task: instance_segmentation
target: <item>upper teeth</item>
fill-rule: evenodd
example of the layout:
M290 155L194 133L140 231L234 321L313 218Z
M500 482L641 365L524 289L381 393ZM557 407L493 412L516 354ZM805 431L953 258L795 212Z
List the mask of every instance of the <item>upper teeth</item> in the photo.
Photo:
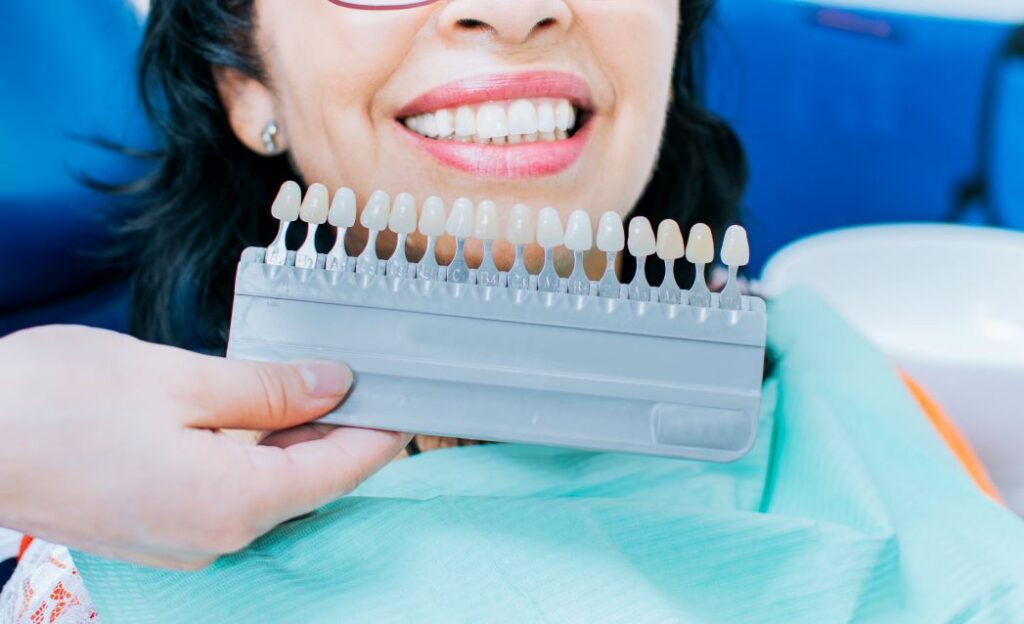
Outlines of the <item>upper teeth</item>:
M576 127L577 111L567 99L520 99L509 102L490 102L475 106L466 105L453 109L446 109L405 118L403 123L413 132L431 138L483 143L513 143L563 139Z

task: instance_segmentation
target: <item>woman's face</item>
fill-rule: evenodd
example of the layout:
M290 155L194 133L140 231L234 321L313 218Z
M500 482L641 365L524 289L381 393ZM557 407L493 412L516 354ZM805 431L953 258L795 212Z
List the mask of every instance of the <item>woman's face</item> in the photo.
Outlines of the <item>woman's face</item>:
M234 128L245 144L257 146L262 126L273 117L281 129L281 141L305 181L352 187L363 203L375 189L411 193L420 201L433 194L450 204L458 197L495 201L504 216L515 203L556 207L564 218L575 209L585 209L596 219L608 209L625 215L635 204L649 179L659 148L669 98L679 10L676 0L444 0L424 7L390 11L347 9L326 0L256 0L256 40L268 78L266 85L233 86L239 97L226 97ZM356 230L349 244L359 249L366 233ZM512 250L500 245L497 251L507 265ZM425 243L417 238L410 241L414 258Z

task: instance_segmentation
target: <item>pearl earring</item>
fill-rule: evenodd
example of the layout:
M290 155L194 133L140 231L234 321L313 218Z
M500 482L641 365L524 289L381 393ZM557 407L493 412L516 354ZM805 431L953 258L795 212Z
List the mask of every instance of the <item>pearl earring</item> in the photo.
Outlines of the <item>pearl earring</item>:
M261 139L265 150L268 155L273 155L278 153L278 148L276 138L279 132L279 128L275 120L270 120L264 128L261 135Z

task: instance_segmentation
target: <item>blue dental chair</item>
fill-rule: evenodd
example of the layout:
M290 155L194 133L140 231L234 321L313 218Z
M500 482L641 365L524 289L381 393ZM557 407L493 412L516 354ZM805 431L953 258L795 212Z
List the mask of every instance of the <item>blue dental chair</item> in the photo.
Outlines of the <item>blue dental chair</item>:
M86 3L64 0L57 2L19 2L6 5L0 25L0 83L5 87L0 102L0 117L5 123L0 148L0 281L0 336L33 325L52 323L79 323L121 330L127 329L127 288L122 277L99 257L110 248L110 198L86 188L82 176L105 182L127 182L141 173L139 163L89 142L96 137L134 148L151 148L151 141L134 88L135 53L141 36L141 22L124 0L92 0Z

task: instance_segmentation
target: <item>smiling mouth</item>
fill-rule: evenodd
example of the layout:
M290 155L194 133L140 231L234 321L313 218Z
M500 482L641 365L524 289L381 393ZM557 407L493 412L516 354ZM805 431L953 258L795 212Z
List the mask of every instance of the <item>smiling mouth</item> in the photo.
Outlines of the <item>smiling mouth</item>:
M565 98L521 98L512 100L497 100L474 105L465 105L417 114L398 119L409 131L431 140L485 145L512 145L542 142L556 142L570 139L585 125L591 114Z

